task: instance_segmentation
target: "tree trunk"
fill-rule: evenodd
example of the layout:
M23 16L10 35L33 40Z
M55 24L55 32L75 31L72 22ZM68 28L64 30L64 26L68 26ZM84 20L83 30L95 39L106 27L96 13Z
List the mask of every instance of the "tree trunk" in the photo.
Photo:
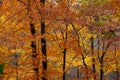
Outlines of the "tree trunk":
M37 57L38 55L36 51L36 41L35 37L36 39L35 32L36 34L35 29L35 28L34 24L30 22L30 27L31 33L34 38L31 42L32 53L33 63L33 72L34 70L36 77L35 75L36 80L39 80L39 63L38 65L39 62Z
M41 39L41 51L44 58L44 60L42 60L42 69L43 67L42 76L43 74L42 79L43 80L47 80L47 76L46 72L47 68L47 60L46 47L46 39L43 37ZM45 27L45 23L44 14L41 14L41 36L43 36L46 34ZM45 0L40 0L42 8L44 8L45 2Z
M63 80L65 80L65 74L67 73L65 73L66 61L66 49L64 49L63 54Z
M101 64L100 67L100 80L103 80L104 74L103 68L104 66L104 59L106 52L110 45L111 44L107 44L105 47L105 42L103 41L102 51L103 49L101 57L100 55L98 56L100 64Z
M103 69L102 71L103 66L103 62L100 56L99 49L100 51L100 45L99 36L97 34L97 40L98 38L97 42L98 48L97 46L98 54L98 58L101 65L100 66L100 73L99 71L100 75L99 73L99 79L102 80L103 76Z
M31 42L32 53L33 63L32 62L33 66L33 70L35 74L34 78L35 80L39 80L39 61L37 57L38 55L36 51L36 35L35 26L33 22L33 18L31 14L31 4L30 0L28 0L28 5L27 10L28 8L28 13L30 21L29 24L30 24L30 28L31 34L33 37L32 41Z
M79 67L78 65L77 70L77 79L79 79L80 78Z
M106 51L109 46L107 45L106 49L105 50L105 45L103 40L103 46L102 47L103 51L101 57L99 58L100 66L100 80L103 80L104 73L103 69L104 63L103 59L104 61L104 57L106 53Z
M31 42L32 56L33 61L32 66L33 64L33 69L32 69L34 74L33 79L35 80L39 80L39 62L38 55L39 55L36 51L36 35L35 26L33 22L33 14L31 14L31 6L32 8L31 4L31 0L27 0L28 2L27 6L23 1L18 0L20 3L27 7L27 14L29 18L29 21L30 31L33 38Z
M80 45L80 38L81 38L79 34L79 33L75 27L73 23L72 24L71 23L72 27L76 34L78 40L77 44L78 42L78 47L82 47ZM82 53L81 57L82 55L82 61L84 66L87 71L86 74L88 75L85 75L87 80L89 80L88 72L88 68L87 65L85 61L85 57ZM83 42L82 45L83 43L84 53L86 53L86 52Z
M65 79L66 71L65 73L66 65L66 54L67 50L65 46L63 52L63 80L65 80ZM66 23L66 27L65 30L66 28L65 37L63 34L63 40L67 40L67 31L68 25ZM65 42L64 44L66 44Z
M88 70L87 64L86 64L84 55L82 53L82 61L84 66L87 71L85 75L86 76L86 80L89 80L89 76L87 75L89 75Z
M103 80L104 71L103 70L103 60L101 58L100 64L101 62L100 71L100 80Z
M92 36L91 39L91 48L92 60L92 66L93 72L95 75L96 71L95 61L94 54L94 40ZM94 75L93 74L93 79L96 80L96 76Z

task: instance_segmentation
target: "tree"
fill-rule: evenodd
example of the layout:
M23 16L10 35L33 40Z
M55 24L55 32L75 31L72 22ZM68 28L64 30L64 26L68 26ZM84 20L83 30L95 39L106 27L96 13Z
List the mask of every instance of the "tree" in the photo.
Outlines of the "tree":
M42 37L41 40L41 51L43 55L44 59L42 62L43 70L43 75L42 80L47 80L47 72L46 74L47 66L47 56L46 51L47 53L46 48L46 41L45 37ZM46 34L45 27L45 17L44 19L45 14L41 14L41 36L44 36ZM41 5L44 10L45 3L45 0L40 0Z

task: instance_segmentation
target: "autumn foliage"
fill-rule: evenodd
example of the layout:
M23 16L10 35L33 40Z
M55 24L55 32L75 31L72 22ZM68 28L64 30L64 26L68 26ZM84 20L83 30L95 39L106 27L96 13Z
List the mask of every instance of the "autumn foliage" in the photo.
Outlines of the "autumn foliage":
M120 0L0 0L0 80L112 80L120 80L120 57L119 59L120 53Z

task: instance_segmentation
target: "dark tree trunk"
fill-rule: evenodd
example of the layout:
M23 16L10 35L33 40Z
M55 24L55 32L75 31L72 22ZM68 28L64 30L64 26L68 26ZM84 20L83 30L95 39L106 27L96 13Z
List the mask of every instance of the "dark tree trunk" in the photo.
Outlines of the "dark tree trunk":
M67 49L63 46L64 47L63 54L63 80L65 80L65 79L66 71L65 73L66 65L66 55ZM66 28L65 37L63 34L63 40L67 40L67 31L68 25L66 23L66 27L65 30ZM66 44L65 42L64 44Z
M41 39L41 50L43 57L44 55L44 60L42 61L43 73L42 71L43 77L42 75L42 80L47 80L47 76L46 72L47 68L47 60L46 47L46 39L43 37ZM43 36L46 34L45 27L45 21L44 16L46 15L42 14L41 15L41 36ZM40 0L42 8L44 8L45 2L45 0Z
M30 21L30 28L31 34L33 37L34 38L31 42L32 53L33 63L32 62L33 66L33 70L35 74L35 76L34 76L36 80L39 80L39 63L38 65L39 61L37 57L38 55L36 51L36 35L35 26L33 22L33 18L31 14L31 6L30 2L31 4L30 0L28 2L28 8L27 6L28 12L28 13Z
M33 68L33 72L35 73L33 77L34 77L34 80L39 80L39 61L37 56L38 56L37 52L36 51L36 35L35 26L33 22L33 14L31 14L31 6L32 8L31 4L31 0L27 0L28 2L27 6L23 1L18 0L20 3L27 7L27 13L29 17L30 22L29 20L30 31L33 38L31 42L32 54L33 64L32 62Z
M31 41L32 54L33 62L33 72L34 70L36 77L35 75L36 79L37 80L39 80L39 67L38 62L39 62L37 58L38 54L36 52L36 40L35 39ZM35 32L36 34L35 30L35 27L33 23L30 23L30 28L32 36L35 38Z
M103 60L101 58L101 62L99 63L101 63L100 70L100 80L103 80L104 73L103 68Z
M44 60L42 62L43 71L43 75L42 80L47 80L46 76L47 76L45 72L46 72L47 68L47 61L46 48L46 39L45 38L41 38L41 50L44 57ZM45 33L45 22L43 21L41 21L41 35L43 36Z
M79 33L75 27L73 23L72 24L71 23L72 27L76 34L78 40L77 44L78 42L78 47L82 47L80 45L80 38L81 38L79 34ZM88 68L86 62L85 61L85 57L82 53L82 61L84 66L87 71L86 74L88 75L85 75L87 80L89 80L88 72ZM83 43L84 53L86 52L83 42L82 45Z
M82 53L82 61L84 66L87 71L85 75L86 76L86 80L89 80L89 76L87 75L89 75L88 70L87 64L86 64L84 55Z
M103 42L103 46L102 47L103 51L102 54L99 58L100 66L100 80L103 80L104 74L103 68L104 66L104 57L106 53L106 52L110 45L108 44L105 48L104 40Z
M79 67L78 65L77 70L77 79L79 79L80 78Z
M103 49L101 57L99 54L99 49L98 52L98 57L100 64L100 74L99 77L100 75L100 80L103 80L104 74L103 68L104 66L104 59L106 52L110 45L111 44L107 44L107 46L106 46L104 41L103 40L102 51ZM98 50L99 48L99 44L98 45ZM99 41L97 42L99 43Z
M101 57L99 58L100 66L100 80L103 80L104 71L103 70L103 60L106 53L106 51L104 51L105 45L104 44L104 40L103 42L103 46L102 47L103 51Z
M91 39L91 48L92 60L92 65L93 73L95 74L96 72L95 62L94 53L94 40L92 36ZM94 80L96 80L96 76L94 75L93 76Z
M65 74L66 62L66 49L64 49L63 54L63 80L65 80L65 76L66 72Z

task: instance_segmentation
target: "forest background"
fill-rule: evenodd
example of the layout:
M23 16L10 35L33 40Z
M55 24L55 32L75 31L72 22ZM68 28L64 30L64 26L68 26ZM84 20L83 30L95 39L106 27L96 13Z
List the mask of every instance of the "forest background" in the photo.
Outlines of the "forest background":
M0 0L0 65L0 80L120 80L120 40L120 0Z

